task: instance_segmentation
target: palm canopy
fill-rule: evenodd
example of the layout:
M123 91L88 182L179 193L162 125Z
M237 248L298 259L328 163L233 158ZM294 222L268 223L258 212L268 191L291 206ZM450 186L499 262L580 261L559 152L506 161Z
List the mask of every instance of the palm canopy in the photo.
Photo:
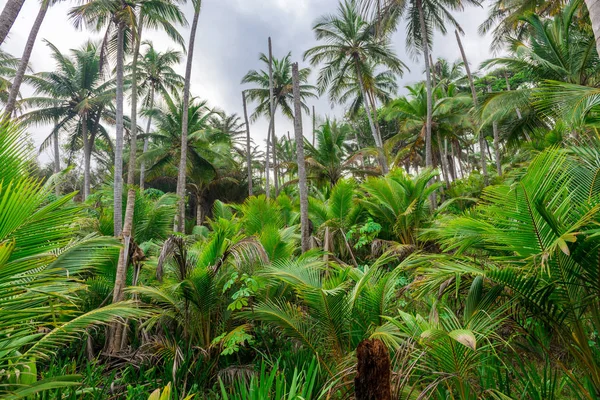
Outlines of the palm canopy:
M358 161L358 156L353 154L349 142L352 132L351 127L347 124L328 119L316 132L316 147L305 141L306 155L307 155L306 162L309 173L309 177L319 182L328 184L332 187L347 173L356 169L355 165Z
M397 77L396 73L390 70L383 70L377 71L373 64L363 63L361 70L363 75L362 78L365 88L365 92L371 104L375 105L375 99L383 104L387 104L391 100L398 90ZM344 104L349 103L349 117L356 117L359 113L364 103L363 93L360 87L360 80L357 78L355 70L351 70L335 87L331 87L329 94L329 101L333 104L338 102Z
M156 123L156 131L148 135L150 142L150 148L141 158L149 163L148 172L148 178L152 179L164 176L176 178L180 158L182 113L181 102L176 103L167 96L164 106L149 111ZM216 173L216 162L227 159L226 155L229 148L229 143L217 142L214 135L209 132L209 122L214 113L205 100L191 99L189 108L188 121L188 130L187 175L192 179L197 179L203 181L213 179Z
M483 63L481 67L487 67L500 65L514 70L526 70L530 73L533 80L554 80L583 85L595 86L598 81L597 65L599 61L595 46L595 40L593 32L577 23L577 13L581 6L583 0L570 0L559 13L550 18L534 13L527 13L518 18L529 31L528 39L524 41L514 37L509 40L512 56L491 59Z
M372 24L362 17L355 0L347 0L339 5L337 14L326 15L317 20L313 27L317 40L325 42L325 44L315 46L304 53L304 59L308 59L312 65L324 64L319 73L318 82L319 92L323 93L330 87L330 97L336 98L335 93L347 85L348 77L354 75L356 80L357 71L371 71L374 64L388 69L392 73L401 75L407 67L395 54L388 37L380 38L376 37Z
M273 57L272 63L273 79L273 92L275 109L280 108L283 114L290 119L294 120L292 84L292 69L291 52L284 57L280 59ZM259 59L267 66L266 70L250 70L243 78L241 82L255 85L255 87L245 90L248 101L255 101L259 103L251 117L252 122L262 116L270 116L269 74L268 70L269 58L267 55L261 53ZM301 105L304 111L309 113L309 109L306 103L307 99L316 97L314 85L308 84L308 78L311 72L309 68L300 68L299 73Z
M181 52L168 49L164 52L160 52L156 50L151 42L147 41L143 43L146 47L145 51L137 62L137 70L136 77L138 81L138 91L144 98L143 103L144 107L152 108L155 94L162 97L169 96L176 98L183 85L184 78L176 72L173 67L181 61L182 54ZM127 67L131 71L131 65Z
M9 79L15 74L20 62L20 59L14 57L8 53L4 51L0 50L0 103L5 104L8 99L9 94L12 84Z
M387 141L386 145L391 148L400 147L396 157L396 165L407 161L412 163L418 160L424 144L427 115L427 95L424 82L416 85L405 87L410 93L393 101L382 110L382 117L390 121L397 121L399 129L398 133ZM438 139L438 132L441 138L447 138L451 141L464 141L463 133L470 128L472 129L468 116L469 111L472 106L472 100L470 96L459 92L455 85L451 84L445 89L439 86L435 88L435 100L433 104L432 123L433 138ZM439 153L436 158L442 158Z
M72 153L82 147L82 140L81 121L86 121L90 138L91 148L93 152L95 139L100 136L110 147L112 143L105 124L111 123L114 118L113 102L115 97L114 82L101 72L100 59L98 47L94 42L88 42L79 49L71 50L71 56L63 54L52 43L46 42L56 63L56 69L52 72L41 72L24 78L35 88L34 96L21 100L22 107L35 109L24 114L19 118L27 125L53 125L53 131L42 144L42 148L48 145L54 132L66 131L70 133L69 148Z
M482 2L477 0L361 0L362 3L368 14L373 15L377 21L377 31L381 35L395 28L403 18L406 22L406 47L416 55L423 52L423 43L426 43L431 50L434 30L439 30L442 34L446 34L446 21L450 23L462 32L460 26L451 12L463 10L465 5L473 5L480 6ZM424 32L420 18L421 10L424 21Z

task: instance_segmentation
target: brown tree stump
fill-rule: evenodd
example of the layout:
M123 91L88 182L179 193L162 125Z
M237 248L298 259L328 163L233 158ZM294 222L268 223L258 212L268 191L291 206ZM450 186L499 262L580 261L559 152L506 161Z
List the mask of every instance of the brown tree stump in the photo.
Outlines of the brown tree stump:
M355 384L355 396L356 400L391 400L391 365L389 353L384 343L380 339L367 340L362 341L358 346L357 351L357 373L354 380Z

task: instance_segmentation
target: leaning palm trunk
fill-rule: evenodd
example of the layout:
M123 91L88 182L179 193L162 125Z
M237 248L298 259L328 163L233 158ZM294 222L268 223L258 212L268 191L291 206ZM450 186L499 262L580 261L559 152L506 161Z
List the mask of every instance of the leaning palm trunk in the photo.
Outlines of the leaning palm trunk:
M246 127L246 142L247 160L248 192L249 196L252 196L253 192L252 172L251 161L250 131L249 122L247 112L247 108L246 97L245 92L242 92L243 107L245 123Z
M130 151L127 180L128 191L124 223L122 233L123 246L121 248L118 260L116 281L123 282L117 287L116 283L113 294L113 302L122 300L124 296L124 291L127 272L129 248L132 234L135 200L136 194L134 186L137 146L137 65L141 39L142 19L143 15L141 10L138 21L138 31L137 36L134 40L134 50L132 64L132 71L131 80L132 84L131 95L131 108ZM107 350L111 355L119 352L125 342L124 331L124 327L120 324L114 324L111 330L112 336L109 340L110 345ZM117 293L118 288L121 293Z
M185 222L185 195L186 179L187 157L187 148L189 104L192 67L194 46L201 5L201 0L194 0L194 6L195 10L190 34L190 38L188 46L188 56L186 66L186 70L183 97L182 121L181 150L176 193L178 197L178 211L177 220L175 227L175 232L184 232Z
M298 172L298 178L300 201L301 225L301 241L302 251L305 252L309 250L310 246L308 208L308 195L306 171L304 153L304 140L302 128L302 114L298 68L298 64L293 62L292 67L294 106L295 117L294 120L294 126L296 149Z
M6 118L10 118L15 108L17 99L22 81L26 71L32 51L34 47L37 35L45 17L49 4L49 0L42 0L42 2L37 16L32 27L27 40L24 51L17 70L11 86L4 114Z
M455 34L461 54L469 82L474 106L476 108L478 103L477 100L477 96L472 75L470 69L463 46L461 41L460 36L457 30L455 30ZM486 145L484 136L480 134L479 137L480 157L481 161L481 167L484 180L484 184L486 187L489 183L489 180L487 171L487 167L485 155L485 149Z
M600 0L585 0L586 6L587 6L590 19L596 42L596 48L599 55L600 53Z
M375 125L373 118L362 75L360 68L359 62L358 58L355 58L355 63L356 71L365 109L369 123L372 135L374 139L376 147L378 151L378 160L382 170L382 174L387 174L389 170L384 152L382 140Z
M274 147L272 145L273 141L275 111L274 92L273 84L272 57L272 44L270 36L268 39L269 65L268 69L269 73L269 105L270 117L269 130L267 136L267 145L266 154L265 173L266 177L265 186L266 197L269 198L270 196L270 151L272 146L274 151Z
M144 139L143 150L143 155L147 152L149 144L149 140L148 136L150 132L152 121L152 116L150 115L148 119L145 133L146 135ZM140 167L140 190L143 191L145 184L145 161L146 160L142 159ZM151 87L150 92L150 110L152 110L154 105L154 87Z
M3 43L11 29L25 1L26 0L8 0L2 11L0 15L0 45Z

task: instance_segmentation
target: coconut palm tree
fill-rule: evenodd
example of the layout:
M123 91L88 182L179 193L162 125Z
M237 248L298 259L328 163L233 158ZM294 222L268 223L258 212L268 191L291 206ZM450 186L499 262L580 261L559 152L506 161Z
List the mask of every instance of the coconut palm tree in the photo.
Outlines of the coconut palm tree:
M5 104L8 99L12 83L11 82L11 78L14 76L19 65L19 59L1 50L0 51L0 103Z
M407 22L406 47L415 54L422 53L425 65L427 98L427 116L425 138L425 160L426 167L432 167L433 163L432 142L433 85L431 77L430 52L433 42L432 34L434 30L438 30L444 34L446 33L445 23L449 22L460 30L458 23L452 15L451 11L462 11L465 5L480 5L479 0L436 0L432 1L414 0L409 1L391 0L376 1L372 0L364 0L366 4L371 6L374 11L373 13L380 22L379 26L388 29L394 28L403 19Z
M144 42L147 47L144 53L138 63L138 70L136 75L138 82L138 89L143 97L142 106L148 110L154 109L154 105L157 97L162 98L170 96L176 98L184 83L183 77L176 73L173 66L179 63L181 59L181 53L173 50L168 50L164 52L160 52L156 51L152 43L148 41ZM143 190L145 183L145 165L144 158L142 158L140 169L140 188ZM152 124L152 113L149 114L145 134L149 135ZM144 137L143 154L147 151L149 136Z
M336 91L336 86L345 82L349 74L357 77L371 131L376 147L379 152L379 161L383 173L387 173L388 167L383 148L383 143L372 116L373 108L370 103L363 78L365 74L373 65L380 65L400 75L406 67L396 56L387 37L377 37L373 24L364 19L359 12L359 6L355 0L347 0L340 4L336 15L327 15L316 21L313 27L317 40L325 43L316 46L305 52L304 58L310 60L311 65L326 64L319 72L318 85L321 94L331 87Z
M185 191L186 179L187 149L188 119L190 96L190 89L194 47L199 16L200 15L202 0L191 0L194 7L194 14L188 44L186 67L183 94L182 99L183 111L181 116L182 120L181 127L181 153L176 193L179 197L179 203L178 214L176 222L176 231L183 232L185 221L185 200L184 195Z
M56 70L52 72L42 72L26 77L26 81L36 89L34 96L22 100L21 107L34 109L23 114L20 119L26 125L52 124L52 131L42 144L42 148L47 147L51 142L55 142L55 153L57 151L59 133L63 131L70 133L71 152L83 148L84 162L83 169L84 173L83 196L84 201L90 194L90 172L92 155L95 150L95 144L98 139L111 143L106 124L115 117L112 107L115 96L114 82L106 79L106 75L101 72L100 54L96 44L89 42L77 50L72 50L70 56L63 54L51 42L46 42L56 63ZM55 154L55 164L60 164L59 155Z
M398 89L397 79L397 74L390 70L376 71L375 66L365 64L362 80L364 84L366 93L371 107L374 113L377 107L376 100L384 105L390 102L395 95ZM356 74L353 70L342 79L336 81L336 85L331 87L329 91L329 99L332 104L337 103L345 104L349 103L348 110L349 117L357 117L360 111L364 106L363 92L360 85L360 80L356 78Z
M284 57L280 59L272 57L272 70L274 113L271 124L271 132L275 132L275 116L279 108L285 117L294 120L293 99L293 91L291 53L289 53ZM251 70L242 78L242 83L252 84L254 87L245 90L247 100L258 103L254 111L250 116L250 121L255 121L262 116L268 116L271 122L270 101L269 55L260 54L259 60L268 66L265 70ZM308 78L311 72L309 68L299 68L301 108L308 114L309 110L307 103L307 99L316 97L316 88L312 85L308 84ZM279 168L276 164L274 168ZM276 140L272 143L276 144Z

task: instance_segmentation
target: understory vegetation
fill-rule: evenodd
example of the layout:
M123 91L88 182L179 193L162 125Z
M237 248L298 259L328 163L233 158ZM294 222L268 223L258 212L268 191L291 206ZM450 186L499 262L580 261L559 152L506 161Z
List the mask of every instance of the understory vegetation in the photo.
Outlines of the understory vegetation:
M55 64L37 72L28 67L35 36L20 60L0 50L0 101L5 109L0 121L0 397L7 399L212 399L216 400L419 399L503 400L600 399L600 115L598 39L600 13L579 0L559 2L492 1L481 31L491 33L499 56L470 67L454 15L477 0L346 1L314 23L316 45L302 54L272 55L271 46L241 80L244 116L229 113L190 93L193 43L202 2L195 0L190 40L184 40L177 30L188 23L178 4L169 0L89 0L73 7L68 18L79 28L103 32L105 39L65 52L47 41ZM400 78L409 68L394 51L391 34L406 28L406 48L425 63L425 80L400 88ZM433 32L455 29L458 62L430 56ZM344 108L343 116L325 117L311 103L321 95ZM38 150L53 154L48 166L39 161L30 133L43 127L50 133ZM162 30L183 50L158 51L147 37ZM277 117L294 122L294 135L277 131ZM258 118L269 122L269 132L249 132ZM16 0L8 0L0 19L3 28ZM42 0L39 24L51 4ZM185 77L179 74L180 63L187 59ZM302 126L302 116L310 115L312 124Z

